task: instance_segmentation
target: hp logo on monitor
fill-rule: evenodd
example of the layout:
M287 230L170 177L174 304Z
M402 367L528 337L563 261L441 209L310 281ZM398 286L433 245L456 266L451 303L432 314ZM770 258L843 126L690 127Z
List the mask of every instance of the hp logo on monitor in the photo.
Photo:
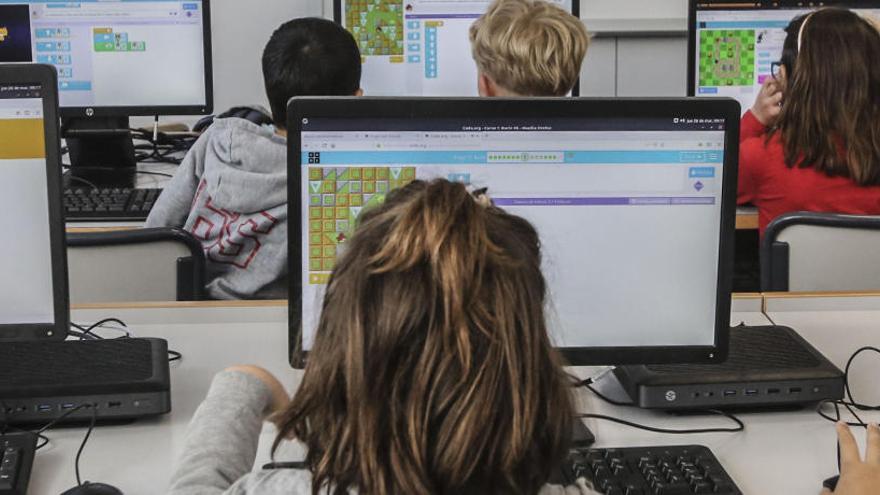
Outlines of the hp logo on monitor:
M87 108L85 112L86 116L91 117L93 117L95 113L94 109L92 108Z
M677 399L677 394L674 390L670 390L666 392L665 397L666 401L669 402L675 402Z

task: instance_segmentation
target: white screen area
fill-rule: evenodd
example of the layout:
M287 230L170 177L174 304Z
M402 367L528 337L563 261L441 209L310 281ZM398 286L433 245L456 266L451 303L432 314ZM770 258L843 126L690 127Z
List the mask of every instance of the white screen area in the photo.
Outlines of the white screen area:
M485 0L342 0L342 24L353 34L361 50L363 63L362 86L366 94L372 96L478 96L476 65L472 58L469 37L469 28L487 9L492 2ZM571 12L571 0L551 0Z
M28 31L15 39L22 49L29 49L29 61L54 65L58 70L61 107L201 106L206 104L205 69L202 0L163 0L149 1L127 0L82 0L74 2L0 0L0 9L12 16L20 17L22 8L27 16L27 24L18 21L12 29Z
M0 232L4 232L5 240L0 245L0 324L54 324L54 309L46 160L43 133L42 100L38 98L8 98L8 87L0 87L0 207L4 213L0 218Z
M497 205L534 223L543 241L544 270L549 286L548 316L553 337L559 347L603 347L713 345L718 272L724 137L723 120L699 130L591 131L487 131L488 127L468 127L465 132L432 131L429 126L415 132L303 132L303 219L302 230L303 342L306 350L312 346L323 290L339 249L353 233L354 222L363 209L383 202L386 193L415 179L445 178L465 183L474 188L486 187Z
M785 29L793 19L811 11L808 9L777 9L771 10L717 10L697 12L696 41L695 87L697 96L719 96L736 98L740 103L744 113L752 107L762 84L771 76L771 64L780 61L786 36ZM880 9L853 9L862 15L880 18Z

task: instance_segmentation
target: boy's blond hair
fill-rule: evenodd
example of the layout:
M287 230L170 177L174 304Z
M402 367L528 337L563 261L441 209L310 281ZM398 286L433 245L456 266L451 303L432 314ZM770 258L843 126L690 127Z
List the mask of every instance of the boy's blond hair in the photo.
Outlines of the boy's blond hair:
M523 96L564 96L572 90L580 74L581 67L589 45L589 36L582 21L554 4L541 0L496 0L484 15L475 22L469 30L473 56L479 70L503 88Z

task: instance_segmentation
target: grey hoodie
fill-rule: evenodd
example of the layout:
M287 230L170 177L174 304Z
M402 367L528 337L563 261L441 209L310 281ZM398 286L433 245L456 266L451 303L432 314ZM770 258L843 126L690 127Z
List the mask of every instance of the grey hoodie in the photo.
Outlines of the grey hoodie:
M287 158L286 139L276 134L271 126L259 126L238 117L217 120L195 143L172 180L164 189L147 220L146 227L180 227L191 233L203 243L207 261L207 292L215 299L286 299L288 270L287 241Z

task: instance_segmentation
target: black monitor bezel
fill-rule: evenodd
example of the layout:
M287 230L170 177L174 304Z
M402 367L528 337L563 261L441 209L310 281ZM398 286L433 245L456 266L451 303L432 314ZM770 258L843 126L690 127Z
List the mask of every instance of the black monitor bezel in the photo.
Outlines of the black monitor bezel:
M342 14L342 2L345 0L334 0L333 5L333 21L343 27L345 27ZM571 11L572 15L580 19L580 0L571 0L572 4ZM571 97L576 97L580 96L580 76L572 89ZM476 81L473 82L476 86Z
M150 116L181 115L206 115L213 111L214 98L213 79L213 68L210 0L200 0L202 4L203 30L205 93L205 104L156 106L101 106L79 107L59 107L60 117L86 119L108 117ZM168 74L173 82L174 74Z
M70 324L70 305L67 262L65 225L61 200L61 187L62 181L58 106L57 73L53 66L38 64L0 64L0 85L9 84L39 84L41 88L46 154L46 166L50 231L50 244L53 285L54 324L0 324L0 342L47 340L65 340ZM16 281L8 280L3 283L27 283L27 281Z
M880 0L856 2L849 0L824 0L820 2L808 2L807 6L803 0L756 0L748 4L731 2L730 0L689 0L688 16L687 79L687 96L696 96L697 83L696 64L697 13L701 8L713 4L719 5L719 10L757 11L762 10L781 10L804 9L827 7L864 8L880 8Z
M289 278L289 356L292 367L303 368L307 355L301 351L301 314L302 220L301 191L302 169L301 146L302 118L412 118L418 116L458 118L465 117L488 118L546 118L547 114L556 117L599 118L612 116L618 118L724 118L726 130L722 195L715 335L715 346L561 348L567 362L574 366L598 365L693 363L720 363L727 358L731 308L740 118L740 104L734 100L726 98L661 98L639 99L547 98L542 99L444 98L326 98L306 97L291 99L288 109L288 199L289 237L288 248L289 262L292 269Z

